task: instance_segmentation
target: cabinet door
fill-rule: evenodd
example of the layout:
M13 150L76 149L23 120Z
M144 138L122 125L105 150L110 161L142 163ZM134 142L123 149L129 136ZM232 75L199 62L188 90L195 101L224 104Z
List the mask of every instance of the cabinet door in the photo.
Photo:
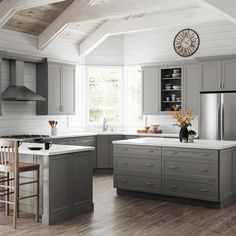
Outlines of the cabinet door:
M48 114L60 114L61 112L61 66L56 64L49 64L48 67Z
M236 60L229 60L227 61L223 61L223 80L222 89L225 90L236 90Z
M105 135L101 136L97 136L97 168L109 168L109 136Z
M202 87L202 76L201 65L197 64L193 64L189 65L186 65L185 81L185 85L184 98L185 96L184 102L184 106L185 110L192 109L193 109L194 113L198 113L199 111L199 99L200 91Z
M112 142L118 140L122 140L123 138L123 136L121 135L111 135L109 139L109 168L113 168L113 146Z
M143 98L142 96L143 102L143 106L142 111L143 109L143 114L155 114L159 112L159 87L158 80L159 82L158 75L158 68L156 67L144 67L146 68L142 68L143 73L142 71L143 89Z
M75 113L75 67L73 66L68 65L63 65L62 68L62 81L61 92L62 108L62 112L65 114L71 114Z
M202 82L203 84L202 89L205 90L217 90L221 89L221 80L222 76L221 63L220 61L211 61L209 62L204 62L202 65Z
M73 154L73 163L72 161L73 169L73 204L74 206L91 202L92 200L92 168L91 153L89 152L83 152L79 153Z

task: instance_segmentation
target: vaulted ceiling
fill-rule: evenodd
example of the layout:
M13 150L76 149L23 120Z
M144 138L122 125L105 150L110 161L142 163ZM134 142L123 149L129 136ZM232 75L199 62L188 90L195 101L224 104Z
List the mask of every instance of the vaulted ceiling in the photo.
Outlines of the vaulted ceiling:
M86 55L103 41L110 35L152 30L165 27L169 27L178 25L183 27L205 22L217 21L223 18L232 21L236 24L236 14L230 11L230 7L235 6L235 0L224 0L224 4L219 0L144 0L54 0L0 0L0 28L34 35L38 36L38 41L39 49L42 50L58 38L69 41L79 45L81 55ZM228 3L229 7L225 7Z

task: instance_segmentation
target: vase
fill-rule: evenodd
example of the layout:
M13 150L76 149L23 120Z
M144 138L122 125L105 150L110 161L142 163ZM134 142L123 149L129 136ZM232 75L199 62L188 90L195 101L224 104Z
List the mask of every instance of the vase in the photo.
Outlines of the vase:
M179 139L181 143L183 140L187 140L185 141L188 142L188 129L186 127L182 127L180 130L179 135Z

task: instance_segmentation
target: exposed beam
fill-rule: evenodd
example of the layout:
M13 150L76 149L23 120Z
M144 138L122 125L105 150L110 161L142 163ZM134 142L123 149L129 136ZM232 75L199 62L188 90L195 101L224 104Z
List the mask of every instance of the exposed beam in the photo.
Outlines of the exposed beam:
M29 0L3 0L0 4L0 30L4 25L16 12L21 10L35 7L45 5L51 4L57 2L66 1L64 0L39 0L35 1Z
M80 44L80 56L85 56L88 54L104 41L106 40L109 35L113 32L114 27L116 27L119 23L123 21L123 19L111 19L113 20L109 20L106 22L101 26L92 34L84 41Z
M144 15L140 17L136 17L127 19L118 20L116 19L110 20L105 23L84 41L80 45L80 56L85 56L98 46L108 37L112 35L125 34L130 33L141 32L159 29L181 26L182 27L188 27L189 25L200 24L206 22L222 20L222 16L216 13L200 7L196 7L194 8L183 8L180 10L176 10L155 14ZM195 17L200 15L202 17Z
M94 21L111 19L128 17L131 15L156 12L161 12L169 9L175 7L182 7L196 2L199 0L144 0L146 1L140 0L118 0L103 4L97 5L89 5L89 0L75 0L72 4L45 29L39 36L39 41L38 45L39 49L43 49L56 39L68 26L71 23L90 22Z
M219 13L223 16L228 20L234 23L236 23L236 1L234 0L205 0L201 1L203 2L202 4L210 9L211 9Z

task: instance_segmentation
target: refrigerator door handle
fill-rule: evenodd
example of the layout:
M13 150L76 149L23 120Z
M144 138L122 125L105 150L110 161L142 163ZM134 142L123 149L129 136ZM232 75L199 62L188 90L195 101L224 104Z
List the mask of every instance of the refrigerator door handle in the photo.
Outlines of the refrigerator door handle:
M222 118L221 120L222 116L222 109L221 104L218 104L218 126L217 139L220 140L222 139L222 127L221 129L222 125Z
M221 107L221 140L224 140L224 102L222 98Z

